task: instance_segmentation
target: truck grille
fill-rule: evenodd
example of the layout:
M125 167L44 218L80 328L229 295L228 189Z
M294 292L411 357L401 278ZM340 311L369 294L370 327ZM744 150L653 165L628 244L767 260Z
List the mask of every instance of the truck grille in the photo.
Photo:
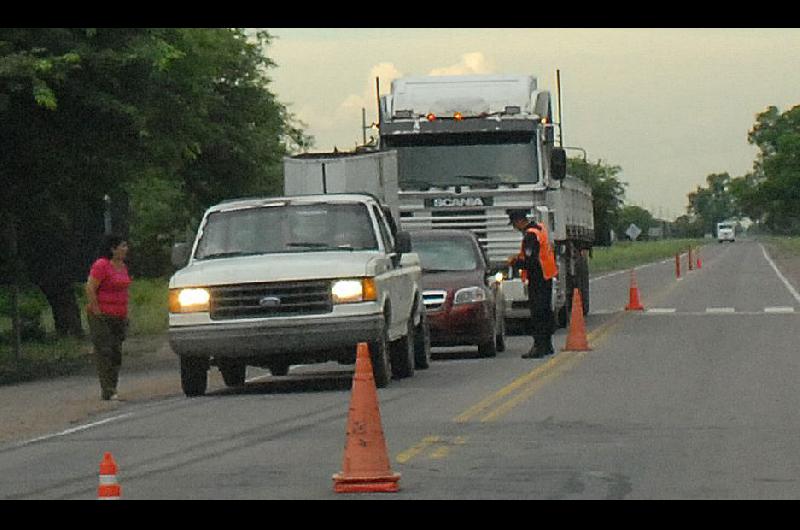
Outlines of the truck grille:
M277 317L320 314L332 312L330 281L299 281L294 282L245 284L213 287L209 289L211 295L210 318L214 320Z
M460 229L471 230L480 240L484 240L487 235L487 219L485 210L435 210L431 212L433 229Z

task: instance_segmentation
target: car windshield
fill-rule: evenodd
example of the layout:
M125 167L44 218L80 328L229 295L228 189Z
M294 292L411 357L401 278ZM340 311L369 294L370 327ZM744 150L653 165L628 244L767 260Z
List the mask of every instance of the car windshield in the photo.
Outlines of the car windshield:
M215 212L209 215L195 253L195 259L210 259L258 254L312 252L335 250L377 250L378 246L371 219L366 206L360 203L339 203L299 204L283 202L275 205L266 205Z
M476 251L472 242L466 239L416 239L412 238L412 250L419 255L422 266L424 272L462 271L475 270L478 265Z

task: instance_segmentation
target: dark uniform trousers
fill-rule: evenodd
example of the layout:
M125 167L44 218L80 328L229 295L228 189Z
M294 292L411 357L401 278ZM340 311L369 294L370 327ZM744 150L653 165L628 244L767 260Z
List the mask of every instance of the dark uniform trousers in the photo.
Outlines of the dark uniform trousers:
M555 321L552 306L552 279L548 280L543 279L539 270L537 274L531 275L528 287L529 305L531 316L531 333L533 337L535 346L541 348L545 348L551 345L551 338L555 331Z
M97 370L103 397L106 399L116 393L122 357L122 344L126 336L128 322L127 319L106 315L100 315L88 314L88 321L91 339L94 346L94 352Z

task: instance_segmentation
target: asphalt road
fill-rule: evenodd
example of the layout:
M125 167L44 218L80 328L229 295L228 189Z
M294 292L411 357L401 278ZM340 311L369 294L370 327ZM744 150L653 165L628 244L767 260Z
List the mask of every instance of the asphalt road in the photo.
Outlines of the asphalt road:
M288 377L273 378L251 368L245 389L213 391L203 398L170 397L127 404L88 423L28 441L0 444L0 499L95 499L99 464L106 450L115 455L124 499L333 499L356 498L410 499L800 499L800 358L797 339L800 326L800 296L771 265L759 243L738 241L727 245L710 244L702 249L702 269L687 272L685 256L681 280L676 279L674 259L636 269L635 274L644 312L624 312L629 295L631 272L597 276L591 282L591 312L586 321L591 352L562 352L540 361L519 358L530 346L530 337L509 336L507 350L493 359L478 359L474 348L441 350L431 368L379 390L380 410L393 471L402 473L398 494L334 494L331 476L341 470L353 368L331 364L294 368ZM565 344L565 329L554 338L557 349Z

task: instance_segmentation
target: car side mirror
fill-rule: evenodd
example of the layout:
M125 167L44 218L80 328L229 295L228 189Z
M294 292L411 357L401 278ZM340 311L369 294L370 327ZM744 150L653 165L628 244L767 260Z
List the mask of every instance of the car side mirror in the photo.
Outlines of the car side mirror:
M551 178L555 180L562 180L566 177L567 161L566 151L561 148L553 148L551 154L550 168Z
M191 250L191 244L186 242L181 242L173 244L171 258L172 265L179 269L185 267L188 263Z
M411 237L409 233L405 231L398 231L396 235L395 242L395 252L401 255L403 254L412 252Z

